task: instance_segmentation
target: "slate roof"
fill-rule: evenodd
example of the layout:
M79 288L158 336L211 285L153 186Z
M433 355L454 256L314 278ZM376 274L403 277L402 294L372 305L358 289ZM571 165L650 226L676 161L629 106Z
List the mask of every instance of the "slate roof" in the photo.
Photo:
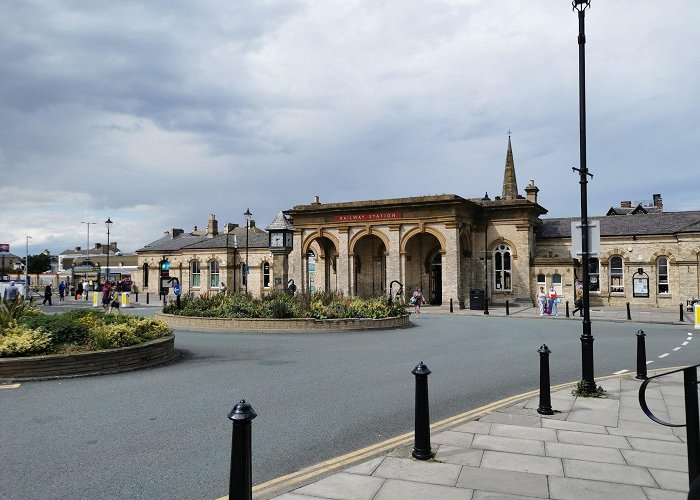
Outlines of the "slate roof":
M172 239L169 233L161 238L144 246L143 248L136 250L137 253L150 251L167 252L179 251L185 248L192 249L226 248L227 244L226 233L220 233L216 236L210 237L203 235L181 234ZM251 248L265 248L269 247L269 237L267 232L256 227L253 227L248 229L250 241L248 247ZM228 235L228 247L233 248L235 242L239 249L246 247L246 228L236 227Z
M613 216L589 216L589 219L600 221L601 236L630 236L653 235L663 235L700 232L700 211L688 211L684 212L666 212L628 215L623 217ZM570 217L562 218L540 219L543 223L536 228L536 238L571 238L571 222L580 220L580 217Z
M280 230L286 230L293 231L294 227L289 221L283 212L279 212L274 221L268 226L266 228L267 231Z

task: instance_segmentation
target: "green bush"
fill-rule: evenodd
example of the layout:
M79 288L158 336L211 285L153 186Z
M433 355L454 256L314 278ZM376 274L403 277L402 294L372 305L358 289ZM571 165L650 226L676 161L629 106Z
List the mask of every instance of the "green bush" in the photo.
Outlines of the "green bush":
M14 325L4 329L3 335L0 338L0 357L11 357L28 356L47 353L51 351L52 341L51 334L43 328L32 329L24 325Z
M84 309L77 309L61 314L34 314L23 318L22 323L32 329L37 329L42 328L51 333L54 342L58 344L65 343L76 343L81 344L86 340L89 334L89 323L81 322L80 319L88 316L92 316L92 311Z
M124 347L137 344L143 341L136 335L135 328L125 322L121 324L103 324L98 326L90 331L90 339L92 346L98 349L106 349L111 348Z
M12 326L26 317L38 312L33 306L33 299L26 301L21 298L13 301L7 300L0 298L0 333L1 335L4 329Z

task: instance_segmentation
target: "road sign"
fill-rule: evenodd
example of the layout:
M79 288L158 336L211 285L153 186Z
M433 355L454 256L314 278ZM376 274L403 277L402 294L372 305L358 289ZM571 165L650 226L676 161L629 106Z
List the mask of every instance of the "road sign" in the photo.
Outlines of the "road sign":
M181 286L177 283L175 283L172 287L174 295L176 296L180 296L181 294Z
M597 257L600 253L600 224L598 220L588 220L588 237L589 257ZM580 220L571 222L571 230L572 250L573 256L582 256L582 225Z

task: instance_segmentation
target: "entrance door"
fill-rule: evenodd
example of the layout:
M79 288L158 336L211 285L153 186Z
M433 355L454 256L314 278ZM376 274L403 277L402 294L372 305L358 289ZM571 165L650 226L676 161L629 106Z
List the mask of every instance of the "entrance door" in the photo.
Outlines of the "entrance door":
M442 284L441 261L441 254L439 251L431 261L429 276L429 289L428 300L431 305L442 305Z

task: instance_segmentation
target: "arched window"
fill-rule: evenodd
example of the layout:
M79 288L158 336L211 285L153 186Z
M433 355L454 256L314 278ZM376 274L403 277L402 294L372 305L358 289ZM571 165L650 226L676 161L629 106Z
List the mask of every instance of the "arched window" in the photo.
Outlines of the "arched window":
M143 263L143 285L144 287L148 287L149 279L149 267L147 263Z
M599 267L599 259L594 257L589 257L589 291L594 292L600 292Z
M624 272L623 261L620 256L614 256L609 259L609 284L611 293L624 293Z
M511 280L511 250L507 245L501 244L494 251L494 289L502 291L510 291L512 287Z
M215 260L210 260L209 263L209 288L218 288L220 283L219 278L219 263Z
M263 287L265 288L269 288L270 286L270 266L268 262L264 262L263 265Z
M196 288L200 288L200 280L201 274L199 261L193 260L190 264L190 281L191 287Z
M669 271L668 258L664 256L657 258L657 270L658 292L660 294L668 294L670 290L669 287Z

